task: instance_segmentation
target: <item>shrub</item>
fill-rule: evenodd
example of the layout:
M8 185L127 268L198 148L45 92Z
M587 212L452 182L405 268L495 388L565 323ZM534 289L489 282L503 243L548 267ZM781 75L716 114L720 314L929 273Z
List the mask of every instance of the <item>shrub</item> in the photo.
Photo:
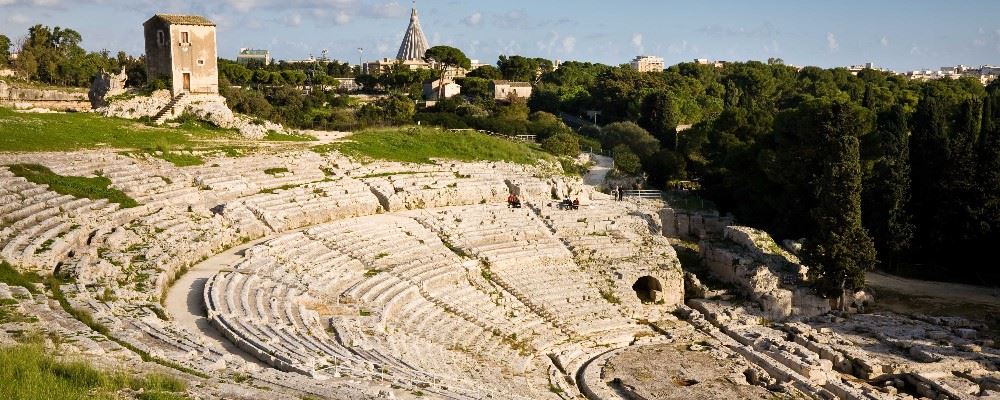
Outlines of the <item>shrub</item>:
M615 168L624 173L634 175L638 173L641 169L641 163L639 157L629 149L629 147L623 144L619 144L612 149L612 157L614 158Z
M580 153L580 143L575 135L568 133L560 133L543 140L541 145L544 150L555 155L575 156Z

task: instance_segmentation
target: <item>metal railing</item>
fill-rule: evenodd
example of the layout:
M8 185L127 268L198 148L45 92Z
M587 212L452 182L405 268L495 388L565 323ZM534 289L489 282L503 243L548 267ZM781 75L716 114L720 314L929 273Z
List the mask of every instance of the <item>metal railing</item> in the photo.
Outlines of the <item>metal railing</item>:
M664 192L659 190L645 189L637 189L631 190L625 189L627 190L622 190L623 194L623 197L630 197L644 199L663 199Z

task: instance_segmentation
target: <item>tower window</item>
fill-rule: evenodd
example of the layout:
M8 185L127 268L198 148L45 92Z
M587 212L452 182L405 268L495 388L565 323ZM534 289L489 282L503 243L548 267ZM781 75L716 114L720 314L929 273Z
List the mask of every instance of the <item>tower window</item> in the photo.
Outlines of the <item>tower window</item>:
M189 37L189 32L181 32L181 44L190 44Z
M156 36L157 38L157 45L162 47L165 43L165 35L163 30L157 30Z

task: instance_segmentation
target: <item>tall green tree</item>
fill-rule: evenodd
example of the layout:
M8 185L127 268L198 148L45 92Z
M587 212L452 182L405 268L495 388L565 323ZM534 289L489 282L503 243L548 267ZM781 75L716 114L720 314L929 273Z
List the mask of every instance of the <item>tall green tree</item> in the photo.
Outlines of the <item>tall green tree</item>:
M872 166L865 176L862 197L863 221L866 228L871 233L877 251L885 267L898 272L899 263L903 260L910 248L914 229L909 211L910 194L909 131L906 112L903 105L897 104L889 110L879 113L876 124L876 129L868 146L877 152Z
M450 46L435 46L430 48L425 52L424 61L435 64L440 71L439 92L439 99L444 99L444 95L445 87L444 82L446 73L449 68L461 68L467 70L471 68L471 60L460 50Z
M864 273L874 266L876 258L875 246L862 225L861 204L861 171L859 147L859 140L843 122L859 118L851 115L854 109L845 103L834 102L829 104L829 114L834 116L833 120L820 135L821 142L816 144L823 148L822 172L816 184L817 205L811 213L815 226L813 233L809 236L803 248L802 261L810 267L809 274L819 292L827 296L839 298L841 308L845 307L844 295L849 291L864 287Z
M1000 81L995 81L988 89L983 108L981 129L978 146L978 168L977 179L980 191L978 203L982 205L981 212L982 236L977 239L978 248L990 248L991 244L1000 243ZM1000 270L994 268L985 272L990 282L997 282L1000 278Z
M0 67L6 67L10 65L10 53L11 41L8 37L4 35L0 35Z
M678 118L675 103L670 93L666 91L662 90L647 94L641 103L639 125L646 129L660 141L662 147L671 149L676 151L678 146L677 133Z

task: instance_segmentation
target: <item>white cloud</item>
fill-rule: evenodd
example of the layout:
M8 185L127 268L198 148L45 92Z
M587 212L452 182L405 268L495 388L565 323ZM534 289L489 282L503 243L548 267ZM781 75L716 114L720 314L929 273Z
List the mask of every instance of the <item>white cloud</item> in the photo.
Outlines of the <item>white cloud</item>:
M344 25L350 22L351 20L351 16L344 11L339 11L335 14L333 22L338 25Z
M227 3L231 6L236 10L240 12L246 12L252 9L257 6L257 0L227 0Z
M632 45L638 53L644 53L643 39L643 35L640 33L636 33L632 35L631 43Z
M294 27L301 26L302 18L301 14L295 13L296 14L286 15L282 18L282 23L288 26Z
M29 22L30 18L23 14L17 13L13 13L8 15L6 19L9 23L16 24L24 24Z
M880 40L880 43L882 47L888 47L890 43L888 38L886 37L888 36L882 36Z
M826 36L827 43L829 51L834 52L838 50L839 48L839 44L837 40L835 35L831 32L828 32Z
M482 19L482 15L481 13L477 11L465 18L463 21L466 25L471 26L475 26L479 25Z
M15 2L15 0L0 0L0 7L4 6L13 5Z
M561 42L562 46L561 51L565 54L572 53L575 47L576 41L575 37L571 36L565 36Z
M924 54L924 50L915 44L911 46L910 53L912 55L919 56L923 56Z

